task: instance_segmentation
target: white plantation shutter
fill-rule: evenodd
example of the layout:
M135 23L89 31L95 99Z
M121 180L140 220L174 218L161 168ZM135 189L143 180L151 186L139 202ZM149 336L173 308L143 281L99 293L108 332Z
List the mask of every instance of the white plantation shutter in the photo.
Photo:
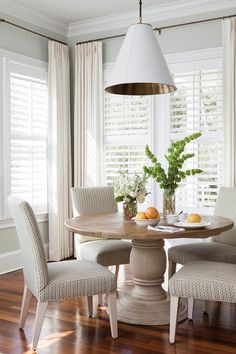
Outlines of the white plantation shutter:
M149 143L150 122L151 114L151 108L150 97L144 96L122 96L105 93L104 102L104 164L105 184L112 184L112 181L117 177L119 170L126 170L130 173L143 173L143 166L146 162L145 150L145 145Z
M8 168L9 184L8 188L9 193L20 197L27 200L33 207L37 213L47 212L47 145L48 123L48 99L46 75L46 70L30 67L24 65L13 63L8 63L8 94L9 92L8 103L7 118L9 122L8 127L8 148L9 164Z
M221 67L214 68L214 65L212 69L195 70L186 72L179 72L173 76L178 90L171 96L170 109L170 138L173 141L183 138L193 132L201 131L202 135L197 142L188 145L186 152L195 152L195 157L186 162L185 168L189 169L194 168L199 168L203 170L203 173L193 177L189 177L181 183L181 187L177 191L177 208L187 207L200 208L207 208L214 207L219 188L223 183L223 94L222 71Z

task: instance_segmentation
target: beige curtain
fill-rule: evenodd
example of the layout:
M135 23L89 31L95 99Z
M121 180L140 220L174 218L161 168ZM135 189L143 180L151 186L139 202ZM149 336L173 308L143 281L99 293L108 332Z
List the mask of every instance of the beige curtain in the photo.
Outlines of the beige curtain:
M73 254L73 245L72 236L65 229L64 222L71 214L70 187L71 189L71 150L70 127L70 93L69 70L69 57L68 46L53 41L49 41L49 61L48 76L49 98L49 135L48 140L49 148L48 152L49 156L49 176L48 180L49 188L49 254L50 260L60 260L68 257Z
M102 54L102 42L94 42L77 45L75 51L75 101L74 124L74 186L94 186L101 184L102 158L102 138L103 122L102 113L103 101Z
M224 165L225 174L224 179L224 185L233 187L236 186L236 116L236 48L236 18L234 17L223 20L223 70L224 86L223 90L224 94Z

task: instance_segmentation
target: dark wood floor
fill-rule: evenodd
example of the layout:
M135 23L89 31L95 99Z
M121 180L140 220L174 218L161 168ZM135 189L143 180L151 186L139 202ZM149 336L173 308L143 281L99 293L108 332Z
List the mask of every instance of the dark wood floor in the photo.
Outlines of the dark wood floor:
M109 354L113 353L128 354L159 354L163 353L174 354L213 354L236 353L236 305L211 303L209 307L209 316L203 315L203 302L196 302L193 322L186 320L178 325L177 334L177 341L175 345L168 345L168 326L136 326L119 323L119 338L113 341L110 335L108 318L105 311L99 310L97 319L90 319L86 317L86 306L85 299L66 301L60 303L50 303L48 309L42 331L37 353L42 354L50 353L63 354ZM0 277L0 354L23 354L32 353L29 349L32 337L36 301L32 301L24 332L18 332L18 321L20 310L23 286L23 279L21 270ZM128 265L120 274L120 288L131 286L131 278Z

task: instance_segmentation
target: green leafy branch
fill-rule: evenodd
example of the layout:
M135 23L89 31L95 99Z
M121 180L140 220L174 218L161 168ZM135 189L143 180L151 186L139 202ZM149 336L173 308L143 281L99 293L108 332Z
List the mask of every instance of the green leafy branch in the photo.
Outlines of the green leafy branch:
M192 141L197 139L202 135L201 132L197 132L190 135L181 140L173 142L168 149L168 151L165 157L168 162L168 167L167 172L158 161L157 157L152 153L148 145L145 147L145 151L146 155L150 160L152 162L152 166L143 166L144 171L148 176L153 177L163 190L164 189L169 190L170 193L173 193L178 187L180 182L188 176L198 174L204 172L200 169L183 170L183 166L186 160L194 157L195 153L184 153L185 146Z

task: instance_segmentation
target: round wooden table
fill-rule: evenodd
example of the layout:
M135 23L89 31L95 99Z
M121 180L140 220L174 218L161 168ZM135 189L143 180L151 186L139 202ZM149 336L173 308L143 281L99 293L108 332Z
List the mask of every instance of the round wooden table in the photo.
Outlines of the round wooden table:
M209 227L203 229L193 230L187 230L176 233L167 233L148 230L146 227L141 227L134 223L123 223L122 214L118 213L93 215L77 217L66 220L65 225L68 230L79 234L112 239L127 239L132 240L132 249L130 259L130 263L133 276L134 286L130 293L119 294L118 309L118 320L128 323L146 325L160 325L169 323L169 300L168 295L161 286L164 281L164 275L166 268L166 256L164 248L164 239L183 238L205 238L218 235L227 230L233 228L233 222L227 218L221 217L210 217L206 218L212 223ZM186 307L185 303L181 303L179 310L178 319L180 321L186 318Z

